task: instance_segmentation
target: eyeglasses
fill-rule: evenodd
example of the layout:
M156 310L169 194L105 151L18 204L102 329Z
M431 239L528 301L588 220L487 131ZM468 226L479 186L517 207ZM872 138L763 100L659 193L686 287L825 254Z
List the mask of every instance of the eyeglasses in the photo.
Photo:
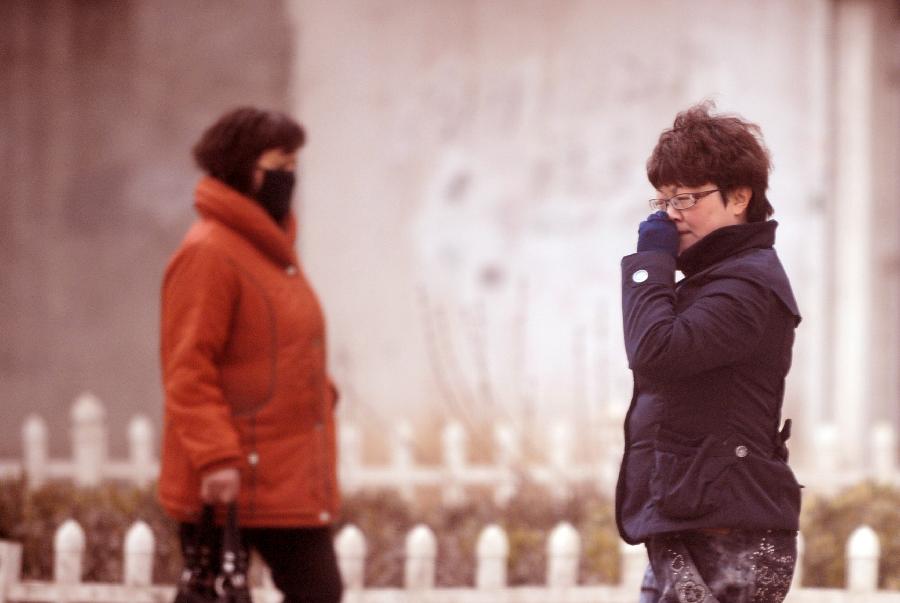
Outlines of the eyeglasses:
M650 208L657 211L666 211L668 204L677 210L683 210L693 207L700 199L712 193L718 192L719 188L706 191L689 193L683 193L675 195L667 199L649 199Z

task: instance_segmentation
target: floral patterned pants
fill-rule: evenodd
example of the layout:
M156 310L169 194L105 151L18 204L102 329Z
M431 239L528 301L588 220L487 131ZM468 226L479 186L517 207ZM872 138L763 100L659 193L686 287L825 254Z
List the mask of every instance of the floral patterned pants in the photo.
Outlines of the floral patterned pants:
M796 532L769 530L730 530L726 531L697 531L663 534L652 537L646 544L653 576L648 575L642 590L642 601L652 601L654 581L659 603L781 603L789 591L796 561Z

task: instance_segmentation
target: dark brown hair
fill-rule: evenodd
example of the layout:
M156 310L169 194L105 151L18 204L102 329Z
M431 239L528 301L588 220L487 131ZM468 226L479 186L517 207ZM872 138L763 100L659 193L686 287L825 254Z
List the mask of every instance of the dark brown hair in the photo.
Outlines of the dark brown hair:
M252 173L256 162L262 153L270 149L279 148L289 153L301 148L305 142L305 132L301 125L283 113L258 109L251 107L241 107L225 113L205 131L193 148L193 155L199 167L211 176L220 180L247 196L252 194Z
M747 222L765 221L775 212L766 195L771 162L758 125L748 122L737 116L711 115L714 105L710 100L693 106L677 114L672 128L663 131L647 163L647 175L650 182L656 189L666 186L698 186L713 182L722 193L723 201L726 194L741 186L747 186L753 191L747 210Z

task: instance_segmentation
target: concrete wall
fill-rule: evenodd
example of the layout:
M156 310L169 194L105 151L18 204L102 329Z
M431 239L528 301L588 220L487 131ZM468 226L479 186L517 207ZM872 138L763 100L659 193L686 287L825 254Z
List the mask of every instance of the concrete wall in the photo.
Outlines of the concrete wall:
M305 155L304 216L315 225L302 240L304 256L329 310L337 375L351 385L359 411L378 416L398 406L413 413L433 398L444 412L472 417L517 415L520 408L590 420L621 411L631 394L620 343L618 261L633 249L637 222L648 213L645 200L652 195L642 167L659 133L681 108L710 97L725 111L737 111L762 126L775 162L770 195L781 223L778 245L808 319L801 330L789 396L790 411L800 419L822 414L824 301L828 270L822 259L827 209L831 6L823 0L716 3L712 2L443 2L429 3L305 0L292 3L301 45L295 82L298 113L309 123L313 141Z
M124 1L64 2L13 0L0 3L0 236L0 290L2 330L0 341L0 396L4 419L0 424L0 451L6 454L20 450L18 430L28 411L59 419L51 428L54 450L67 449L65 413L74 397L90 389L108 403L116 450L123 449L126 420L138 410L160 417L161 397L158 363L158 292L164 264L193 218L192 195L197 172L193 167L189 148L212 119L234 104L249 103L288 108L289 68L295 42L280 2Z

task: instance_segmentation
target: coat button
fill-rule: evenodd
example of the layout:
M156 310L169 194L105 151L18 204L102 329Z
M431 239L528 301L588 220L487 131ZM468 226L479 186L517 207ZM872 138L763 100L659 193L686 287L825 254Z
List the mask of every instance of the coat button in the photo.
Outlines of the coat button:
M285 271L288 276L292 276L296 275L298 271L296 266L290 265L286 267Z
M738 445L735 449L735 455L740 458L744 458L748 455L749 451L747 447L743 445Z
M252 452L248 454L248 463L252 466L253 466L257 465L259 461L259 457L258 453L254 452Z
M641 269L636 271L632 274L632 278L633 282L638 283L643 283L648 279L649 275L647 270Z
M319 520L324 523L330 521L331 517L330 513L326 511L322 511L319 515Z

